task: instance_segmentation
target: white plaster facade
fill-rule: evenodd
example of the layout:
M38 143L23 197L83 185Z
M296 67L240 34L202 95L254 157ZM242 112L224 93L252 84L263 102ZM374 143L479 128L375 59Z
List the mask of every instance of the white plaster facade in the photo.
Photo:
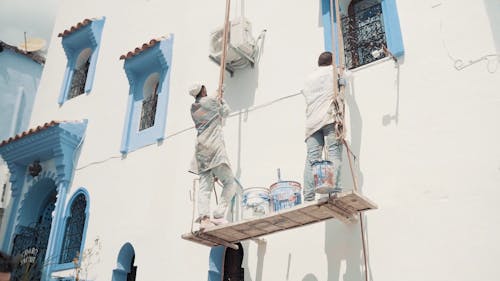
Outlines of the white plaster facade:
M500 52L500 6L496 0L431 0L419 1L397 0L405 54L398 69L389 58L355 69L348 96L349 118L348 132L353 151L359 158L357 165L361 191L379 205L379 210L366 213L370 280L495 280L500 272L495 257L500 254L500 219L496 200L500 195L500 132L498 124L500 117L500 57L491 56L458 71L452 59L461 59L465 63ZM90 193L90 218L86 236L86 248L98 236L102 243L100 262L89 269L88 280L110 280L121 245L129 241L136 251L137 280L207 280L209 248L181 240L180 235L190 230L192 206L189 193L194 177L187 172L194 149L195 130L177 133L192 126L189 110L193 98L186 92L191 83L202 80L211 91L217 87L219 67L208 59L208 36L224 19L224 1L62 1L30 123L35 126L51 120L90 120L68 197L81 186ZM257 67L239 72L226 80L226 100L239 114L228 119L225 129L227 148L236 175L245 186L268 186L276 181L276 169L281 168L283 178L301 182L305 157L304 128L304 98L297 95L255 110L245 110L299 92L306 75L314 69L318 54L323 51L323 30L321 26L319 1L232 1L231 18L243 14L252 21L254 33L267 28L263 54ZM359 225L346 226L336 221L328 221L264 237L267 243L244 242L246 280L307 280L363 280ZM169 33L175 34L166 137L161 144L141 148L122 159L119 153L129 87L119 56L152 39ZM106 16L92 93L67 100L61 107L57 103L67 60L57 34L85 18ZM346 188L353 187L345 164L344 183Z

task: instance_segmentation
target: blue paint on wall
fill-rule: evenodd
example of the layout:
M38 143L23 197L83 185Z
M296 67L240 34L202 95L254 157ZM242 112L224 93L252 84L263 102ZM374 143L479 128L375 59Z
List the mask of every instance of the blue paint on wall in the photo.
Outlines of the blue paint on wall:
M105 21L105 17L99 19L95 19L89 24L62 38L62 43L67 59L67 64L59 97L58 102L61 106L67 99L68 93L73 75L77 59L80 53L85 49L90 48L92 52L90 58L90 62L85 85L85 93L89 94L92 89L96 68L103 28Z
M0 141L7 139L12 136L26 130L28 128L34 102L41 74L43 69L42 65L23 55L12 51L8 49L4 49L0 54ZM19 106L19 110L15 109Z
M170 75L172 63L172 53L174 36L171 33L168 38L163 40L146 50L137 55L125 60L124 67L130 86L121 147L120 152L124 154L153 143L163 140L165 131L169 96L169 91ZM144 130L139 130L142 106L144 84L147 78L153 73L159 73L159 84L157 105L154 125Z

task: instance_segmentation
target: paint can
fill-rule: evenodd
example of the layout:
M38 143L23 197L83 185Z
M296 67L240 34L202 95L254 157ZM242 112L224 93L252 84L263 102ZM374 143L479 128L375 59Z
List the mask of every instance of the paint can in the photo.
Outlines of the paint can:
M248 219L263 216L269 214L270 210L270 202L269 191L267 188L259 187L250 187L252 188L247 188L243 190L242 197L242 219Z
M326 194L331 193L335 191L334 186L335 186L334 165L331 161L325 160L321 161L317 161L312 164L312 171L314 182L315 192L321 194Z
M291 181L278 181L270 186L270 194L271 200L272 210L276 212L285 209L298 205L302 203L302 188L299 182Z

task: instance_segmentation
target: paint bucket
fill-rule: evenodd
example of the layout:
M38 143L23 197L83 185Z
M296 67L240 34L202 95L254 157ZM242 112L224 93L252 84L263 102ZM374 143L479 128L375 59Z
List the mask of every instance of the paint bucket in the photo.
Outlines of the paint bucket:
M272 210L276 212L285 209L298 205L302 203L302 197L301 192L302 188L299 182L292 181L278 181L270 186L270 191Z
M331 193L335 191L334 186L335 186L334 165L331 161L323 160L325 161L317 161L312 164L312 172L314 180L315 192L321 194L326 194Z
M259 187L250 187L252 188L247 188L243 190L242 197L242 219L248 219L263 216L269 214L270 210L270 204L269 191L267 188Z

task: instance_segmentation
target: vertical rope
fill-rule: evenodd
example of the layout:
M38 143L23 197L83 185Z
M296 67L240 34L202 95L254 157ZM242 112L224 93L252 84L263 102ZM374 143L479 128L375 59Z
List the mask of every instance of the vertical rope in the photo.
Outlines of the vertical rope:
M335 41L335 27L337 27L337 36L342 38L341 31L338 27L338 15L337 18L337 24L335 24L334 19L334 3L336 7L337 1L330 0L330 15L331 37L332 60L333 74L333 86L334 90L332 102L334 109L333 113L335 131L337 140L343 139L345 135L344 130L344 117L343 117L345 109L343 94L343 90L342 89L339 95L339 85L338 81L339 77L338 72L336 59L337 55L339 58L339 62L342 67L343 57L343 49L338 48L338 51L336 51L336 46L335 42L340 40L338 37Z
M226 64L227 48L228 43L229 25L230 4L230 0L226 0L226 8L225 13L224 30L223 35L222 50L222 54L220 64L221 67L220 70L219 84L218 91L218 97L219 103L222 101L223 95L222 87L224 80Z
M340 97L336 94L334 94L334 105L336 106L336 110L340 110L342 106L341 116L342 124L337 124L336 128L341 130L339 133L337 130L337 137L342 139L345 147L346 147L350 170L353 181L354 190L358 192L358 185L351 158L351 151L345 139L345 130L344 126L345 122L345 101L344 97L345 91L345 87L343 84L340 88ZM340 73L342 76L345 66L345 58L343 40L343 34L341 25L340 10L338 0L330 0L331 25L332 27L332 51L334 47L333 32L334 23L333 18L333 1L335 1L335 9L337 20L336 24L337 30L338 52L340 68ZM364 228L364 219L362 213L359 213L361 235L365 273L365 281L368 281L368 266L365 235ZM335 59L333 57L332 65L334 66L334 93L337 93L338 89L338 78L336 75L336 66L333 62ZM338 116L338 111L334 113Z
M365 281L368 281L368 265L366 247L366 243L364 227L364 218L362 213L359 213L360 224L361 234L363 254L364 263L365 271Z
M356 177L354 171L353 164L351 158L352 153L350 148L348 145L346 140L344 139L343 138L343 143L347 150L347 154L349 163L350 170L353 181L354 191L358 192L357 178Z
M191 229L191 233L194 233L194 229L195 213L196 195L196 181L200 179L193 179L191 199L192 203L192 214Z
M368 269L367 250L365 234L364 227L364 218L362 214L363 213L359 213L360 227L362 244L363 256L365 272L365 281L368 281ZM356 175L355 175L351 157L352 153L350 148L345 139L343 139L344 146L346 147L350 170L353 181L354 189L356 191L358 191L358 185Z
M333 0L330 0L330 11L331 31L331 43L332 61L333 71L332 76L333 74L334 101L336 100L339 94L338 87L338 76L337 71L336 58L335 53L336 55L335 48L335 42L334 37L335 39L334 26L334 17L333 4L334 6Z

